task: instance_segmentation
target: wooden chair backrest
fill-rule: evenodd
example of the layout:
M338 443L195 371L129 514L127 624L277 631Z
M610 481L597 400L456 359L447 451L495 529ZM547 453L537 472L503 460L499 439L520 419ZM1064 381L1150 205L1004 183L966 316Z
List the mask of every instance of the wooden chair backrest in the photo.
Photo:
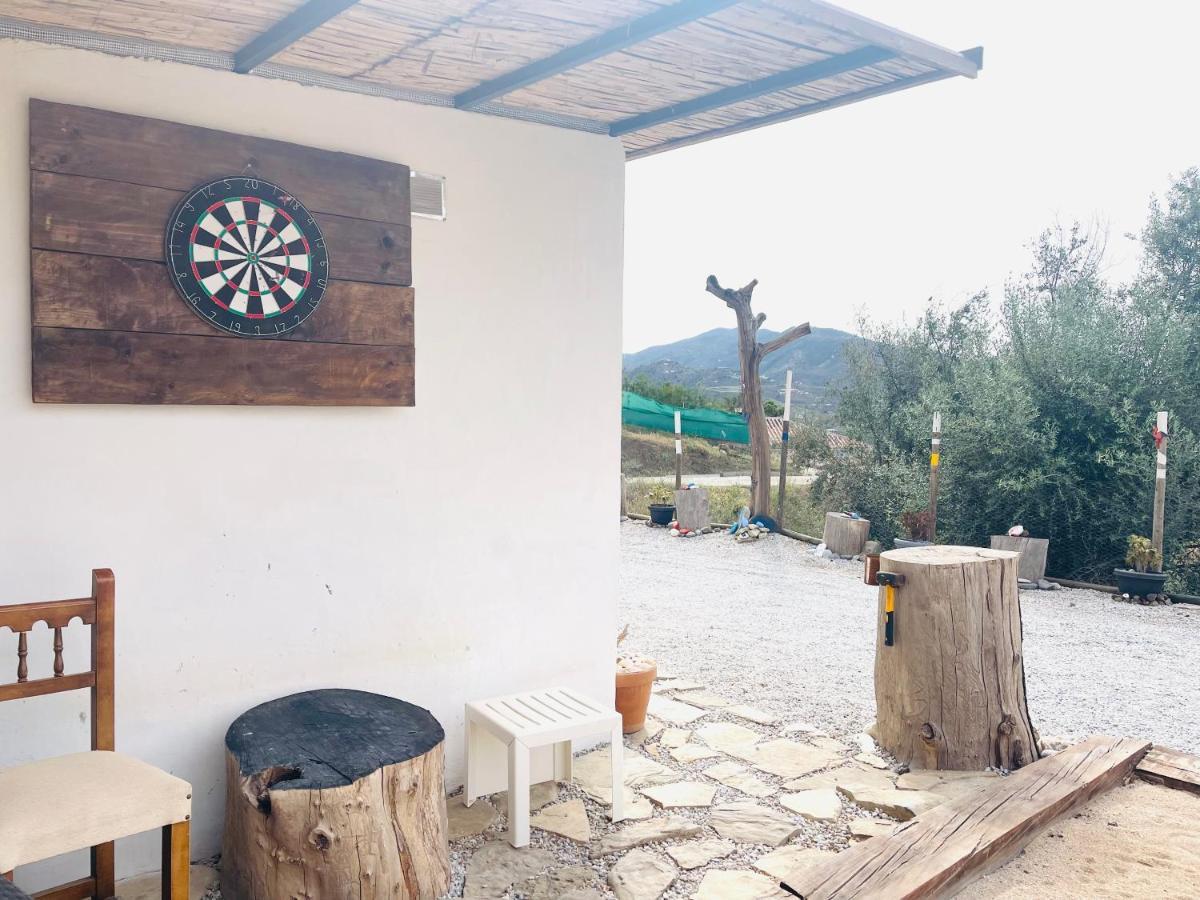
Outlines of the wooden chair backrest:
M115 580L111 569L94 569L92 573L92 596L84 598L0 606L0 629L8 627L18 635L17 682L0 684L0 702L84 688L91 688L91 729L93 750L114 750L114 692L115 670L114 635ZM91 658L89 671L64 675L62 630L75 618L91 626ZM54 663L52 677L28 680L28 648L27 635L35 623L43 621L53 632Z

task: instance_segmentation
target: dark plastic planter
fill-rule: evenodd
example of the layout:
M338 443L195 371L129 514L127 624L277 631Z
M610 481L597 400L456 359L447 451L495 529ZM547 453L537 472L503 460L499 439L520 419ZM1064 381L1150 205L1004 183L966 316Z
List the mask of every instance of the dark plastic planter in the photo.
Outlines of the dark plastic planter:
M1167 576L1163 573L1145 572L1140 572L1118 568L1113 570L1117 580L1119 592L1138 597L1146 597L1150 595L1163 593Z
M654 525L667 526L675 517L675 506L666 504L650 504L648 508L651 521Z
M898 538L894 538L894 545L895 549L911 548L914 547L927 546L931 545L931 541L919 540L911 540Z

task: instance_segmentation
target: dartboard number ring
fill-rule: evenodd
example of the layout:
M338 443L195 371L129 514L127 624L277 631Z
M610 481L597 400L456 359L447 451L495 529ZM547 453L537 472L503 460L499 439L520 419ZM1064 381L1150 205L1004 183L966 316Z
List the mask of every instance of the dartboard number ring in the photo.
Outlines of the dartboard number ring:
M306 321L320 304L328 284L329 262L325 240L314 218L300 202L275 184L247 176L231 176L198 186L186 195L169 218L165 238L166 260L172 283L196 314L224 332L245 337L273 337L288 333Z

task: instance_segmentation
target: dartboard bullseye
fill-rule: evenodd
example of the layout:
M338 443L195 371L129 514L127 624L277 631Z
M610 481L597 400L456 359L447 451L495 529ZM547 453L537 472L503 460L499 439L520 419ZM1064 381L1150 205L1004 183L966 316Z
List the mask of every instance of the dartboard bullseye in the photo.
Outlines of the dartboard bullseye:
M328 283L329 261L324 239L315 219L301 203L277 185L256 178L233 176L196 187L183 199L168 222L165 239L166 260L172 281L189 306L202 318L228 333L250 337L270 337L284 334L299 326L318 308Z

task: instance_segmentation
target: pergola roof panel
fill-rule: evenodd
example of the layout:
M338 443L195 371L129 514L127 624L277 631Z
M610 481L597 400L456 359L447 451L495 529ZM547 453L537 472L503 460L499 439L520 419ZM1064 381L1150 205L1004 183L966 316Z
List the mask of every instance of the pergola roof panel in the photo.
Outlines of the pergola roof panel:
M252 3L222 6L219 17L213 15L215 7L211 0L119 0L15 0L0 5L0 14L39 24L57 26L110 35L141 38L153 33L155 40L174 45L203 48L232 53L303 4L305 0L256 0Z
M610 121L671 104L863 47L862 42L804 27L761 3L745 3L724 10L503 97L506 104ZM761 19L750 13L761 10Z
M578 43L667 4L650 0L596 0L582 5L524 0L454 0L450 2L375 0L359 4L315 30L275 59L279 63L330 72L327 47L330 43L340 47L335 74L359 77L378 83L402 85L415 89L453 94Z
M478 0L443 0L398 4L391 0L361 0L346 11L315 29L271 59L276 63L344 77L362 76L376 66L421 43L471 12L478 4Z
M858 70L852 73L821 80L799 87L763 95L751 99L630 133L622 137L643 146L715 129L729 127L742 121L775 114L788 109L798 109L864 90L892 83L900 75L915 75L932 72L932 68L903 63L890 62Z
M976 73L982 64L981 50L957 53L818 0L261 0L233 7L197 0L6 0L0 16L0 36L64 43L109 52L153 57L528 120L620 136L630 158L812 113L935 80Z

